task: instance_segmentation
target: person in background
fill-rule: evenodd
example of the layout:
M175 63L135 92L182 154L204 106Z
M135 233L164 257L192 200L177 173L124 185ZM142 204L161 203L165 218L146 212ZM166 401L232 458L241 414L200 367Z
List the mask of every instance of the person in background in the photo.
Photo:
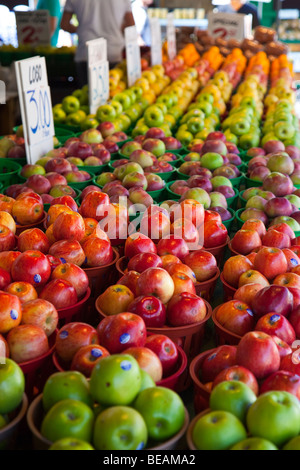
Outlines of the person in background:
M88 82L87 63L87 51L86 42L94 39L103 38L107 40L107 45L108 59L111 69L122 60L122 55L125 44L124 31L126 27L135 25L130 0L66 0L65 6L61 22L61 28L69 33L78 35L78 45L75 57L77 72L77 78L80 86L84 86ZM73 15L77 16L78 26L74 26L72 22Z
M132 6L132 10L137 30L139 37L139 42L140 46L144 46L151 47L151 33L149 17L147 11L149 6L153 4L153 0L134 0Z
M218 11L223 11L227 13L251 14L253 19L252 22L252 27L253 29L258 26L260 25L260 20L257 7L245 0L230 0L229 4L227 5L222 6L218 6Z
M38 0L36 10L48 10L50 15L50 20L51 42L51 47L56 47L57 46L60 28L61 14L62 14L60 2L59 0Z

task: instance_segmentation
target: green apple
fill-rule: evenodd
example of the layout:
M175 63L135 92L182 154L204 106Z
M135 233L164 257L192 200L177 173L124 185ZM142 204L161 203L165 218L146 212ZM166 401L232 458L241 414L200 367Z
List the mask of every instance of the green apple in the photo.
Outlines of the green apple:
M290 139L294 136L295 130L291 123L284 121L278 121L274 126L274 130L276 137L281 140Z
M285 196L286 200L287 199L300 210L300 197L294 194L289 195Z
M160 125L159 128L164 131L165 137L170 137L172 136L172 132L170 128L169 123L164 121L163 124Z
M260 135L256 132L250 132L248 133L243 135L239 138L238 142L238 146L243 150L247 150L251 148L258 147L260 143Z
M99 107L96 112L96 117L99 122L105 122L109 121L111 122L116 119L117 115L117 113L115 107L110 104L106 104Z
M231 129L226 129L224 132L224 134L226 138L227 142L230 142L235 144L236 146L238 143L238 137L229 130Z
M89 383L86 377L78 371L67 371L65 372L58 372L51 375L46 382L43 391L43 407L46 412L57 402L66 399L72 399L81 401L91 407L93 402L90 392Z
M201 166L208 169L212 171L224 165L224 161L221 155L217 153L211 152L210 152L203 155L202 154L201 161Z
M137 86L133 86L132 88L131 86L131 90L134 95L135 95L136 99L136 101L140 99L143 95L143 89L141 87Z
M145 111L144 115L145 123L149 128L156 127L160 127L164 122L164 114L162 110L158 106L152 105Z
M149 127L145 125L141 125L134 128L131 134L133 138L134 138L141 135L146 135L149 129Z
M203 130L205 125L203 119L199 117L192 117L194 118L190 118L187 122L187 127L188 131L195 135Z
M66 114L70 114L75 112L79 110L80 108L80 101L74 96L70 95L65 97L62 102L62 107Z
M202 111L205 115L205 117L206 117L210 116L213 112L213 106L210 102L206 101L202 101L198 102L198 109Z
M160 102L156 102L155 105L155 106L159 107L162 111L164 115L166 115L168 111L168 109L166 105L164 103Z
M127 451L141 450L146 447L148 439L148 433L146 424L142 416L138 411L131 407L125 406L112 406L99 414L95 422L93 437L93 444L96 450Z
M195 101L202 103L200 102L208 102L213 105L214 101L214 98L212 94L205 92L199 94Z
M83 120L82 117L82 115L77 112L75 112L67 115L65 123L66 123L66 125L77 127L81 127L80 126Z
M201 109L195 108L186 113L181 120L181 124L186 124L191 118L198 117L202 119L203 121L205 118L205 114Z
M115 110L116 114L116 116L120 116L118 115L122 114L123 110L122 104L119 101L113 100L109 103Z
M192 431L192 439L195 446L198 450L228 450L236 444L246 439L247 437L247 432L245 427L239 419L234 415L226 411L211 411L198 418Z
M176 120L177 122L180 119L183 114L183 112L181 108L177 106L172 106L168 111L168 113L172 115Z
M53 119L55 124L64 124L66 121L67 116L66 112L62 109L58 108L53 108L52 113L53 111Z
M4 364L0 364L0 414L5 414L9 413L13 411L19 406L22 401L25 390L25 377L23 372L19 365L11 359L5 358Z
M127 94L124 92L123 92L116 94L113 99L115 100L113 101L118 101L120 102L122 106L124 111L128 109L131 106L132 102L131 97Z
M211 206L211 201L210 196L207 191L201 188L196 187L196 188L189 189L189 190L185 192L183 198L184 200L193 199L199 202L203 205L205 209L209 209Z
M77 400L67 399L60 401L53 405L43 419L41 426L41 435L53 443L63 438L76 438L90 443L92 440L94 421L94 414L91 408L84 403Z
M211 410L220 410L227 411L235 415L241 422L245 423L248 409L256 400L256 395L245 383L233 380L231 381L225 381L220 383L213 388L210 397L209 405Z
M171 109L174 105L173 96L172 96L169 94L163 94L158 97L156 101L156 104L161 103L163 103L166 107L167 110Z
M280 223L284 223L290 226L294 232L296 232L300 230L300 226L298 222L293 218L288 216L279 216L277 217L276 217L272 220L271 225L279 224Z
M141 382L140 392L148 388L152 388L156 386L156 385L153 379L152 378L145 370L141 369L142 383Z
M274 450L278 450L278 448L271 442L265 439L253 437L244 440L240 442L233 446L230 450L242 450L255 451L259 450L263 451Z
M296 436L296 437L287 442L282 449L283 450L300 450L300 436Z
M114 406L117 405L122 405L127 406L133 401L139 392L142 381L141 370L138 363L132 356L125 354L119 354L106 357L96 364L91 375L90 382L90 389L93 399L101 404Z
M131 121L129 117L124 113L123 113L117 117L116 121L119 120L122 126L123 131L127 131L131 125Z
M59 440L55 442L50 446L49 450L54 450L58 451L63 450L67 450L71 451L77 450L81 451L90 450L95 450L90 443L87 442L79 439L66 437Z
M230 126L230 131L238 137L248 133L250 130L250 121L244 118L240 117L238 118L233 120Z
M194 138L193 134L190 132L186 130L178 130L176 134L176 137L181 143L184 147L188 147L188 146L192 141Z
M278 447L281 447L293 438L299 435L300 431L300 405L298 399L293 395L284 391L270 391L259 396L256 401L250 407L247 414L247 428L252 436L260 437L268 440Z
M98 127L99 123L99 121L95 118L91 117L87 117L81 122L80 127L82 132L83 130L83 132L90 129L95 129Z
M185 420L185 409L184 404L180 396L175 392L173 390L162 387L155 387L153 388L148 388L139 393L133 404L134 408L141 414L145 421L147 427L149 438L155 441L165 441L169 439L179 432L182 428Z

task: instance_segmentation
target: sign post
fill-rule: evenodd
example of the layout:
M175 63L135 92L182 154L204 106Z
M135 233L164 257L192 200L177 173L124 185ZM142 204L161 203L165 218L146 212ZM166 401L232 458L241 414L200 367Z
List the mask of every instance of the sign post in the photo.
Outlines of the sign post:
M136 81L140 78L142 73L141 66L141 53L140 48L138 42L138 37L137 30L135 26L125 28L126 55L127 73L128 82L128 86L132 87Z
M215 38L230 39L236 39L240 41L246 38L250 37L252 29L252 15L247 15L234 13L216 12L218 13L210 12L208 14L208 31L211 36Z
M49 46L51 42L50 17L48 10L36 10L32 11L16 11L15 14L16 15L17 33L18 41L19 45L28 45L33 46L42 45Z
M109 63L107 59L107 42L103 37L95 40L89 41L86 43L88 50L88 66L89 88L89 95L90 113L95 114L99 106L105 104L109 98Z
M177 54L176 35L176 30L174 20L174 15L173 13L169 13L167 17L167 34L168 54L169 60L174 60Z
M162 63L162 41L161 28L160 23L158 18L151 18L150 20L151 34L151 62L152 66L157 65L161 65Z
M18 90L22 121L23 125L27 160L30 164L35 164L37 160L54 148L53 138L55 134L54 128L50 87L48 85L48 79L45 58L37 56L32 58L16 62L15 65Z

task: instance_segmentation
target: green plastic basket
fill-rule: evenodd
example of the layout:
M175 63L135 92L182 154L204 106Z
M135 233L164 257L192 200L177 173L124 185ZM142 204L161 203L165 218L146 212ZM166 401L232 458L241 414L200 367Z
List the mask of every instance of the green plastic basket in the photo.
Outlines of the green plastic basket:
M78 169L81 171L86 171L90 173L92 173L97 176L104 172L110 171L110 168L108 164L102 164L104 165L96 166L78 166Z
M233 224L235 221L235 214L236 214L235 210L229 208L228 211L232 214L232 218L226 221L224 221L222 222L225 227L227 228L228 232L230 232L232 228Z
M237 188L233 188L235 192L235 196L226 199L227 201L228 208L231 209L236 210L238 202L239 192Z
M12 159L2 158L4 159L0 159L0 183L4 184L3 185L3 186L7 186L21 182L20 181L19 177L19 173L22 169L22 166L18 163L14 161L10 160Z
M239 193L239 203L240 201L241 208L245 208L247 203L247 200L243 198L243 193L246 191L244 190L240 192Z
M170 189L171 185L176 181L169 181L171 182L167 182L166 189L166 193L168 198L175 201L180 199L181 197L181 195L179 195L174 192Z
M245 185L247 189L253 187L261 187L263 184L263 182L257 181L254 180L249 178L246 176L245 175L244 182L245 180Z
M236 219L238 229L241 229L245 222L240 218L240 216L245 210L245 208L240 208L242 209L237 210L235 214L235 221Z
M239 177L234 178L230 179L231 182L234 188L239 189L244 182L245 178L245 174L242 173Z

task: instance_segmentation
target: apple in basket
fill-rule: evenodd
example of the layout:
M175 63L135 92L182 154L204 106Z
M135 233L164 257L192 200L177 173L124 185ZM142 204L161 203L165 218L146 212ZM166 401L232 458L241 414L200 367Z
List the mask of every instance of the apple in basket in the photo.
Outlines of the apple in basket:
M46 354L49 350L49 345L48 338L44 330L39 326L28 324L24 324L15 327L9 331L6 337L10 353L10 358L18 363L28 362Z
M78 297L75 289L72 284L68 281L61 279L54 279L45 285L40 294L39 298L46 300L54 305L57 310L63 309L75 305L78 301Z
M81 322L71 322L71 323L64 325L59 331L56 337L55 347L55 351L59 358L66 364L70 364L74 356L81 347L91 345L95 345L99 344L99 340L97 332L95 328L88 324Z
M157 354L147 347L131 347L127 349L121 353L133 356L136 360L142 370L148 373L155 383L159 382L163 377L163 369L162 364Z
M205 303L202 298L196 295L185 292L180 294L174 295L169 302L167 308L167 323L172 326L176 327L181 326L190 325L204 320L207 314L207 308Z
M109 356L110 354L107 349L100 345L94 344L89 344L91 345L82 346L75 354L73 358L70 366L70 370L80 372L89 379L96 364L105 357Z
M22 311L22 306L20 301L18 297L14 295L1 291L0 292L1 311L0 314L0 334L5 334L9 332L13 328L19 325L21 321Z
M32 285L32 284L25 282L14 282L10 284L3 290L13 295L16 295L20 300L22 304L23 304L31 300L37 299L38 298L38 294L36 290Z
M238 300L231 300L224 303L217 309L215 317L219 324L224 328L237 335L242 336L246 333L254 329L255 323L254 315L248 304L245 303Z
M134 299L130 304L127 309L127 311L135 314L140 316L144 320L146 327L151 328L161 328L165 326L166 322L166 309L165 305L161 301L161 300L153 296L139 296Z
M43 329L46 334L48 338L54 333L58 325L59 319L58 313L56 309L53 304L45 300L37 298L38 299L31 300L22 305L22 319L21 324L26 324L38 326Z
M163 378L170 376L174 371L176 367L179 355L178 353L178 349L174 342L167 336L162 334L154 334L147 337L146 341L145 346L153 351L159 358L162 364L163 370Z
M236 365L236 353L237 347L229 345L221 345L211 351L211 353L206 356L202 364L200 373L201 379L204 384L212 383L220 373L224 370Z
M97 331L100 344L106 348L111 354L118 354L131 347L144 347L147 336L147 332L145 323L143 319L137 315L129 312L125 312L105 318L97 325Z
M213 278L216 274L218 269L216 257L209 252L202 250L198 250L196 251L190 252L190 254L185 257L184 262L191 270L195 273L197 281L201 283L209 280Z
M133 257L134 255L142 253L157 253L157 248L153 241L147 236L141 233L134 233L128 237L125 243L124 254L129 259Z
M50 248L49 240L45 233L40 229L36 228L26 230L19 235L18 239L18 243L17 247L20 252L23 252L31 250L38 251L42 252L43 254L47 254Z
M259 394L259 385L257 380L253 373L249 370L244 367L238 365L234 365L223 370L218 374L214 380L212 386L212 390L217 385L222 382L227 381L240 381L244 383L250 387L253 392L257 395Z
M133 293L127 286L123 285L116 284L108 287L97 299L97 304L102 312L106 315L109 316L128 311L129 305L133 302L135 297Z

